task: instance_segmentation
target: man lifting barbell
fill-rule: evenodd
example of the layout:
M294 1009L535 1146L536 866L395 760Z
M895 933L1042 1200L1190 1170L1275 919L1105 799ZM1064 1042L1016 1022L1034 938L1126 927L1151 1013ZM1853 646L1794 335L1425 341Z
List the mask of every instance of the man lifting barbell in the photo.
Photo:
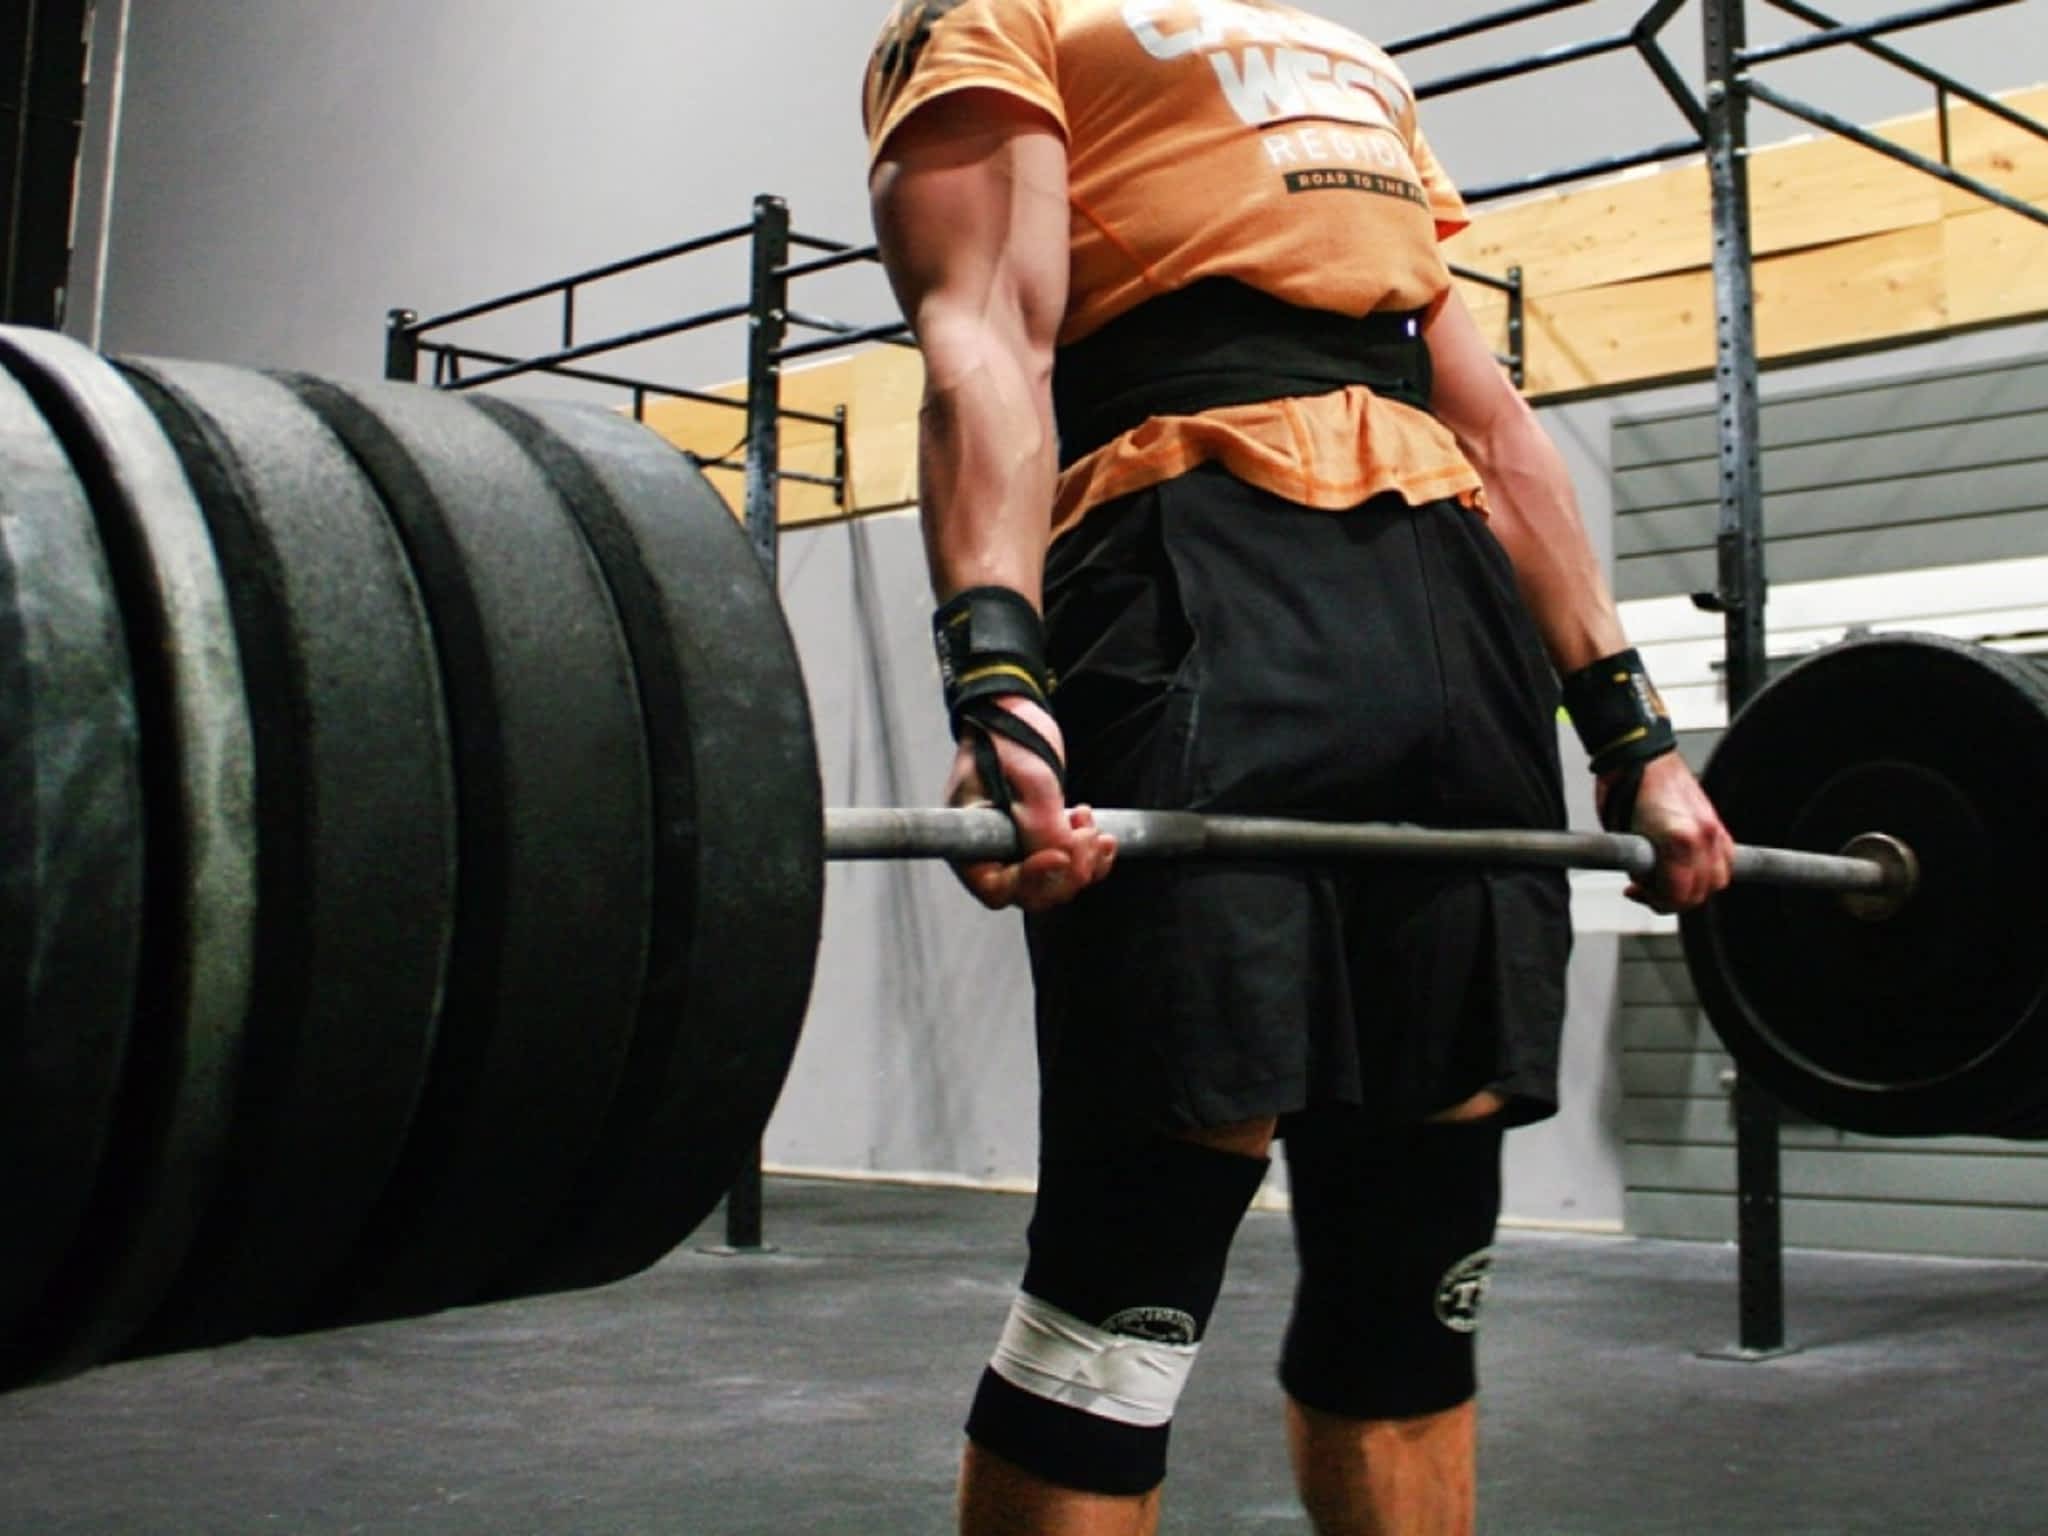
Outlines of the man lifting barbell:
M1500 1133L1553 1113L1570 917L1562 872L1204 862L1126 870L1088 803L1509 828L1562 825L1553 670L1596 770L1603 820L1649 836L1660 863L1631 893L1666 911L1694 907L1728 882L1733 843L1675 749L1670 724L1620 626L1558 455L1497 366L1451 283L1437 243L1465 225L1462 205L1416 126L1412 94L1387 55L1342 27L1256 0L903 0L870 63L865 104L880 249L929 370L919 462L937 641L956 738L947 799L1008 810L1025 856L960 868L980 901L1030 913L1042 1080L1040 1189L1024 1283L971 1410L960 1500L964 1531L1145 1533L1155 1527L1172 1413L1219 1291L1229 1240L1284 1136L1302 1273L1281 1367L1298 1485L1319 1531L1454 1532L1473 1523L1473 1326L1498 1204Z

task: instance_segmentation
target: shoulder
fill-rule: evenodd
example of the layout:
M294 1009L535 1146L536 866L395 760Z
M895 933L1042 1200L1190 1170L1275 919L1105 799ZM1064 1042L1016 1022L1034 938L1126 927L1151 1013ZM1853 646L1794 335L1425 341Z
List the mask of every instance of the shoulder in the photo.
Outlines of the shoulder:
M1057 85L1056 37L1062 0L897 0L886 16L867 67L863 96L863 119L874 154L917 108L948 94L966 90L998 92L1018 97L1065 126Z

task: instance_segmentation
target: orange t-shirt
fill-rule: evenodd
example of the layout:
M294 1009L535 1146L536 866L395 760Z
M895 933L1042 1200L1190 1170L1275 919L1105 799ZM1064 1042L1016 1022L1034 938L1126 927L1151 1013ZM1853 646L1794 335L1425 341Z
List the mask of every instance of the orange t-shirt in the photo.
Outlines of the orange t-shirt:
M1018 96L1048 113L1067 139L1072 234L1069 306L1060 341L1076 341L1149 298L1210 277L1230 277L1301 306L1352 315L1433 307L1451 283L1438 242L1466 225L1465 208L1417 127L1413 91L1386 53L1343 27L1268 0L898 0L869 67L863 109L873 163L908 116L947 92L989 88ZM1089 508L1218 460L1243 480L1304 505L1341 510L1391 489L1412 502L1475 494L1480 480L1445 427L1429 414L1353 386L1333 393L1154 419L1074 464L1061 476L1053 521L1057 532Z

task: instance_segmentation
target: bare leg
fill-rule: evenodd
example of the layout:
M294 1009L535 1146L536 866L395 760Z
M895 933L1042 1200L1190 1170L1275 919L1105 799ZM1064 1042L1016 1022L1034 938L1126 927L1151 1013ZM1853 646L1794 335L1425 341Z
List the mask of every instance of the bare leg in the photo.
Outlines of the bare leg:
M1471 1536L1476 1517L1476 1409L1472 1402L1445 1411L1396 1419L1358 1419L1327 1413L1290 1399L1287 1406L1288 1439L1297 1487L1315 1530L1322 1536ZM1503 1110L1503 1098L1485 1090L1429 1117L1431 1123L1469 1125L1484 1121Z
M1076 1491L1049 1482L970 1442L963 1457L958 1503L959 1529L963 1536L1154 1536L1159 1516L1161 1490L1131 1498ZM1267 1155L1277 1124L1269 1119L1185 1132L1185 1139L1255 1159Z
M969 1441L963 1459L958 1508L960 1529L967 1536L1154 1536L1159 1515L1160 1489L1138 1497L1121 1497L1077 1491L1050 1484Z
M1318 1536L1469 1536L1475 1527L1475 1404L1410 1419L1365 1421L1338 1417L1288 1401L1289 1442L1298 1490Z

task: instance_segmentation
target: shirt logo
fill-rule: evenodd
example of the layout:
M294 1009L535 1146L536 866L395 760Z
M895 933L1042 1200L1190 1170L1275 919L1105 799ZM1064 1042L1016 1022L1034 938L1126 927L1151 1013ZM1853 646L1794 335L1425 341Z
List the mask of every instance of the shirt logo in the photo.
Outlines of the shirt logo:
M871 66L871 78L875 81L877 101L885 103L894 97L914 72L938 22L963 4L966 0L900 0L880 35Z

